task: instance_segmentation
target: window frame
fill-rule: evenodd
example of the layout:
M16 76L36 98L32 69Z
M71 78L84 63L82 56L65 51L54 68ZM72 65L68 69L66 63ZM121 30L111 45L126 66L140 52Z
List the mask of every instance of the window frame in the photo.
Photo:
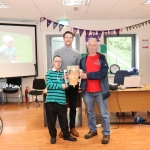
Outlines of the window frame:
M111 38L116 37L131 37L131 41L132 43L131 47L132 51L131 66L131 67L135 67L136 65L136 52L135 48L136 42L136 37L135 39L136 35L134 34L120 34L119 36L115 34L112 36L111 35L105 36L104 34L104 43L106 46L107 48L107 38L113 37Z

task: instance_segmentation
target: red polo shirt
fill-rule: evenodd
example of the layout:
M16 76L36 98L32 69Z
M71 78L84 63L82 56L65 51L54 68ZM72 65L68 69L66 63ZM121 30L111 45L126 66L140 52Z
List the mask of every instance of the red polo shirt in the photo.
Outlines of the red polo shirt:
M99 55L97 54L93 56L87 56L86 65L86 69L87 73L92 72L96 72L100 70L100 64ZM97 92L101 91L100 80L91 80L87 79L86 91L89 92Z

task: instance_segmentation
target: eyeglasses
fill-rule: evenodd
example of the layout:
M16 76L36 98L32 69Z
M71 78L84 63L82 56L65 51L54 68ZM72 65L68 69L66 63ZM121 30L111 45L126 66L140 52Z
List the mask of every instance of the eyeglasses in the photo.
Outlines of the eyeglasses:
M56 60L53 62L59 63L63 62L61 61Z

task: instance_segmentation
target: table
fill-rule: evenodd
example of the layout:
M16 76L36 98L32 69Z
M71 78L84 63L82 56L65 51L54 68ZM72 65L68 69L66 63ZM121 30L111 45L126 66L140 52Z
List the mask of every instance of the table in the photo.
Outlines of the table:
M146 111L150 110L150 85L140 88L130 88L123 90L119 90L111 91L110 93L110 97L108 99L109 112L121 112L138 111ZM96 114L98 111L99 113L98 108L96 104L95 110Z
M81 108L81 112L79 117L80 121L80 125L82 126L82 104L81 93L82 93L80 89L78 92L78 96L77 107ZM44 121L44 127L48 126L47 125L47 122L45 108L45 102L47 91L48 90L44 90L43 93L43 107ZM67 103L66 107L68 108L69 107L68 98L67 99Z

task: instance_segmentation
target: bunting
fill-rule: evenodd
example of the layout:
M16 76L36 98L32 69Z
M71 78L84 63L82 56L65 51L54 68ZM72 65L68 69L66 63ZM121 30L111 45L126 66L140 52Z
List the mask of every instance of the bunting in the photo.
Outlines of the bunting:
M114 32L114 30L109 30L110 35L113 36Z
M58 24L57 22L53 22L53 29L55 29Z
M74 36L78 30L78 28L73 28L73 30Z
M59 33L61 31L64 26L65 25L59 24Z
M115 29L117 36L119 36L120 29Z
M52 21L47 19L47 28L48 28Z
M92 35L90 36L96 37L94 36L98 36L99 40L101 38L102 32L103 32L105 36L108 36L108 32L112 37L114 34L114 30L116 33L118 37L121 31L122 33L123 29L124 28L110 30L99 31L98 29L98 31L92 30L79 29L79 28L70 27L70 28L74 35L75 35L78 30L79 30L80 38L85 30L86 35L88 36L90 33L90 31ZM148 20L143 22L142 22L138 24L133 25L125 27L124 27L128 32L130 28L130 30L133 29L138 28L142 26L150 24L150 20ZM53 29L55 29L57 27L58 23L48 19L47 20L47 29L52 22L53 22ZM59 24L59 32L63 29L64 25L63 24ZM45 17L40 17L40 24L45 20L47 19ZM99 35L96 35L96 31L97 33ZM65 26L68 27L70 26Z
M100 42L99 35L93 35L95 36L91 35L86 35L85 37L85 41L88 42L89 38L94 38L98 41L96 42Z
M138 24L137 24L130 26L124 28L128 31L128 29L132 30L131 29L139 28L137 27L141 28L140 27L148 24L149 23L150 25L150 20L149 20L142 22Z
M88 34L89 36L90 30L85 30L87 36Z
M91 32L93 36L94 37L96 33L96 31L91 31Z
M99 38L101 38L102 32L103 31L97 31Z
M44 17L40 17L40 22L41 22L47 19Z
M80 38L83 33L85 31L83 29L79 29Z
M103 31L105 36L108 36L108 31Z

